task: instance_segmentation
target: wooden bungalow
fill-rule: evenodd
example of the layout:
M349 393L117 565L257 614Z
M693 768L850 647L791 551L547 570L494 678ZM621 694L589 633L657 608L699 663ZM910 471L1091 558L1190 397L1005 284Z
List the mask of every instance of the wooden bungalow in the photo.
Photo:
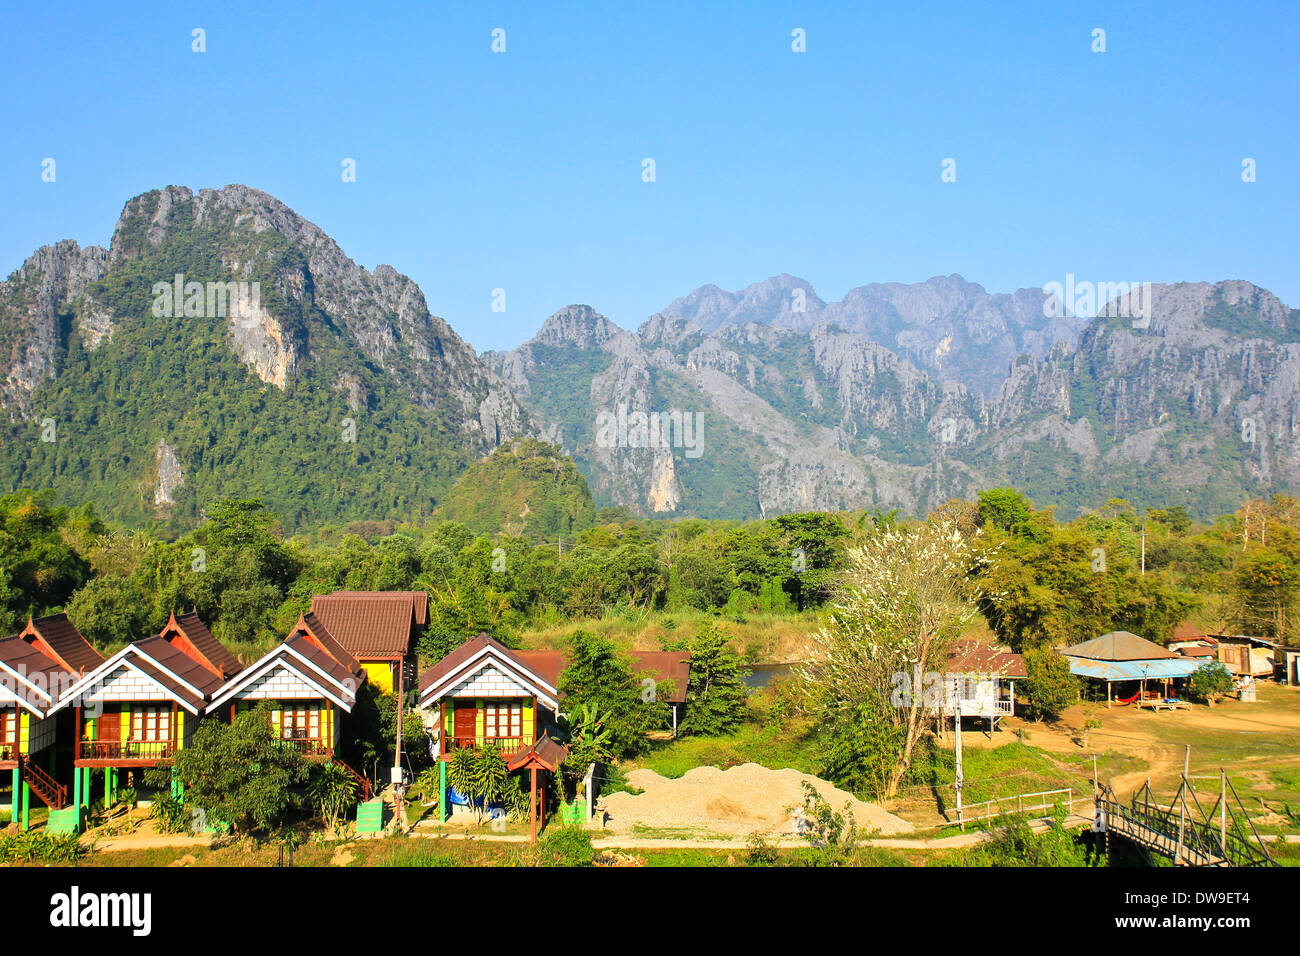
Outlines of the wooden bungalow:
M961 717L977 717L986 719L990 730L995 729L998 719L1015 713L1015 683L1028 677L1023 655L971 640L957 642L950 654L945 670L939 713L941 718L954 717L960 708Z
M457 749L490 746L499 748L511 769L527 769L532 777L531 812L535 835L537 818L544 817L544 802L536 787L536 770L553 773L568 751L551 739L547 731L554 728L559 699L554 678L490 637L482 634L463 643L421 676L418 708L433 716L439 770L440 818L444 823L448 817L447 763Z
M204 711L208 714L227 716L233 721L236 715L269 700L272 704L271 722L283 745L295 748L306 757L338 764L357 780L362 799L369 799L370 782L337 757L343 717L354 709L357 691L366 678L360 664L337 642L314 614L306 613L282 643L240 673L215 693Z
M62 614L30 622L21 634L0 641L0 773L9 772L11 783L11 821L27 830L30 818L30 798L33 793L55 814L64 810L68 802L67 787L57 782L56 751L58 720L52 713L61 694L81 677L81 668L103 659ZM53 829L63 829L61 819Z
M391 591L379 592L339 591L331 594L313 596L311 611L334 637L361 665L370 683L384 693L392 693L404 679L413 679L416 643L427 622L428 608L428 593L424 591Z
M212 698L243 666L219 642L195 614L173 615L158 635L132 643L80 678L53 709L70 708L75 715L74 791L78 807L88 805L92 770L103 769L106 796L116 792L120 770L133 774L168 760L191 740L197 721Z

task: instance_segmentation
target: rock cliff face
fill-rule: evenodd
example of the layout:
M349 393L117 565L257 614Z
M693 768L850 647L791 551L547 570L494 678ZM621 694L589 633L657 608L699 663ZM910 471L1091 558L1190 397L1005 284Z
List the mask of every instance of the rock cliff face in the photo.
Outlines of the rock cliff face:
M433 472L427 489L414 480L390 492L424 513L431 509L430 492L449 483L462 455L466 462L536 428L512 392L442 319L432 314L418 285L388 265L368 270L349 259L333 238L273 197L241 185L198 191L172 186L127 201L107 250L65 241L40 248L0 286L0 418L10 426L9 448L0 454L0 474L11 484L54 485L69 495L119 493L111 474L123 469L122 496L140 500L131 515L148 515L147 505L171 506L176 492L208 493L220 474L232 493L257 491L262 480L230 473L235 459L258 450L250 429L271 429L288 444L308 443L325 415L350 415L371 449L385 445L389 469ZM80 464L61 460L64 445L27 456L24 430L42 415L54 416ZM322 436L342 433L334 420L295 467L342 471L339 456L314 467ZM257 387L266 386L285 396L276 419L258 411ZM164 393L151 409L133 381L138 380ZM120 449L101 418L119 417ZM228 364L232 356L247 370L246 382ZM399 421L414 432L400 439L393 429ZM236 422L226 404L248 408ZM335 510L347 514L343 495Z
M993 296L955 276L914 286L874 285L852 290L841 303L823 303L804 281L784 275L733 294L708 285L676 301L632 334L585 306L570 306L548 319L537 337L515 351L485 356L587 471L597 498L645 512L738 517L820 508L897 507L916 514L984 487L1010 482L1068 513L1122 495L1142 504L1184 503L1205 514L1234 507L1239 496L1300 488L1300 315L1264 290L1242 281L1152 287L1150 320L1045 318L1041 290ZM631 413L697 414L704 439L694 458L671 441L654 451L629 442L607 448L596 440L598 416L623 402ZM662 494L669 460L676 494Z

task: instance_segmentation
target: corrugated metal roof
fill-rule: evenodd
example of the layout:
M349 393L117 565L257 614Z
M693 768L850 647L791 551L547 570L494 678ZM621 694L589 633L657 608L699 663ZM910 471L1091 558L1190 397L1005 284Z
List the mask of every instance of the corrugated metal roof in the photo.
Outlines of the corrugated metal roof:
M1096 638L1064 649L1060 652L1068 657L1085 658L1103 661L1125 661L1170 658L1174 656L1170 651L1153 642L1126 631L1113 631Z
M971 640L958 641L953 649L946 669L948 673L965 673L997 675L1007 677L1023 678L1028 676L1024 659L1021 654L1006 651Z
M1114 661L1105 661L1067 656L1071 673L1079 676L1112 681L1176 678L1188 677L1206 663L1201 660L1178 658Z

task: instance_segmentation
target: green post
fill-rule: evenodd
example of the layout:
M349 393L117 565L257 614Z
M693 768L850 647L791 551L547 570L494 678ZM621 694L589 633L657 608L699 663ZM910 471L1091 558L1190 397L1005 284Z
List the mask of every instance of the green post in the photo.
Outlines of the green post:
M447 762L443 760L439 760L439 781L440 785L439 802L439 808L440 822L444 823L448 820L446 770Z
M22 817L20 827L22 831L28 831L30 823L30 789L24 780L21 784L22 792L22 804L21 811Z
M82 780L81 773L79 768L74 768L73 791L73 805L79 808L82 804L82 797L81 788Z
M91 768L87 767L85 768L78 768L77 772L83 775L82 798L83 802L82 806L88 809L90 802L91 776Z

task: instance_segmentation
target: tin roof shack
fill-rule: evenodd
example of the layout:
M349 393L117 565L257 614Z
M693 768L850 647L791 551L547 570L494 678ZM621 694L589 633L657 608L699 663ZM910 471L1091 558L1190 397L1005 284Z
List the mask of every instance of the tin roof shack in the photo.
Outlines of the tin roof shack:
M67 787L59 782L59 719L52 714L59 697L78 680L81 668L103 659L62 614L30 623L20 634L0 641L0 772L8 772L11 783L11 821L26 829L30 820L30 798L33 793L55 814L63 810L68 801ZM71 740L71 727L66 727L63 738Z
M195 615L173 615L158 635L133 642L84 675L60 698L54 710L69 710L74 716L74 789L78 806L89 806L93 770L102 769L105 802L110 805L118 792L118 784L127 782L139 789L143 769L162 764L191 741L198 719L216 692L243 667L219 642Z
M1168 650L1186 657L1191 657L1217 659L1217 642L1202 629L1187 622L1183 622L1174 628L1172 638L1167 646Z
M1300 686L1300 647L1280 646L1275 649L1274 657L1276 670L1276 675L1281 682L1289 686Z
M1014 714L1015 699L1014 682L1028 678L1023 655L972 640L962 640L953 647L944 672L943 691L939 712L941 717L954 717L959 705L962 717L982 717L987 719L989 731L995 729L998 718Z
M1169 694L1202 665L1205 661L1174 654L1149 640L1125 631L1114 631L1088 641L1063 649L1059 652L1068 659L1071 673L1088 680L1105 683L1108 707L1114 702L1122 703L1157 704L1175 700ZM1152 691L1147 688L1148 681L1159 684L1161 691Z
M1272 677L1274 672L1276 642L1267 639L1245 635L1213 634L1217 646L1218 660L1222 663L1237 677Z
M329 632L361 665L369 681L382 693L393 693L399 682L399 668L406 668L406 678L414 680L415 648L428 620L428 593L424 591L386 591L382 592L341 591L326 595L317 595L312 598L311 610Z

